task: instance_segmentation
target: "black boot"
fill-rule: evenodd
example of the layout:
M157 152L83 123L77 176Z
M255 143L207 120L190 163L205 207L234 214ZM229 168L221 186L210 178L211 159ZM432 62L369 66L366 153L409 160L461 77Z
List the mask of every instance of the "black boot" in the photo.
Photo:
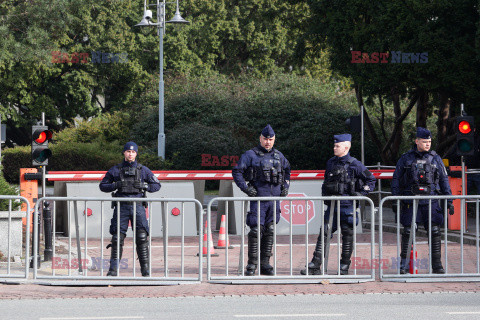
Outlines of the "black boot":
M446 273L442 265L441 258L441 234L440 227L437 225L432 225L431 236L432 236L431 247L432 252L431 258L432 256L432 272L436 274L442 274Z
M143 277L145 277L149 276L149 255L148 238L148 234L146 230L142 229L138 230L137 231L136 236L136 240L137 254L139 261L141 269L141 273Z
M270 258L272 255L272 251L274 239L274 226L273 222L266 225L264 234L261 239L260 263L260 274L265 275L274 276L274 268L269 263Z
M342 250L340 264L340 275L348 275L348 272L351 261L351 257L353 250L353 228L348 225L345 224L341 225L342 239Z
M407 255L409 251L409 241L411 230L410 226L405 226L403 230L401 241L400 263L400 274L407 274L409 271L409 263L407 260Z
M323 242L322 239L322 233L320 233L317 239L317 241L314 253L313 252L313 257L310 263L308 263L307 269L304 269L299 272L303 275L307 275L307 270L309 275L317 275L321 274L321 267L323 250L323 246L326 246L327 241L327 237L326 232L323 236Z
M248 276L253 276L257 267L258 261L258 237L257 233L258 229L257 226L251 228L249 233L248 234L248 263L246 267L245 275ZM261 228L263 227L262 225Z
M110 264L109 270L107 274L107 276L117 276L117 267L122 257L124 241L126 235L122 233L120 233L120 240L119 251L117 251L117 248L118 240L116 232L112 237L111 243L107 246L107 250L110 246L111 247L111 251Z

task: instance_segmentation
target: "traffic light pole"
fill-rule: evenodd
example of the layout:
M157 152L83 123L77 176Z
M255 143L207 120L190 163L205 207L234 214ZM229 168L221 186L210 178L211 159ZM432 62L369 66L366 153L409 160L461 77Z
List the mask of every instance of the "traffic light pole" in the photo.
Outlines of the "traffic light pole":
M465 163L465 159L463 155L461 156L462 176L462 196L466 195L465 189L466 191L466 176ZM460 212L461 216L461 225L463 230L461 231L466 232L466 227L464 222L465 214L465 199L461 199L461 208ZM461 107L461 113L460 113L463 117L464 113L464 105L462 102Z
M52 213L48 203L44 200L42 208L42 212L44 232L44 240L45 244L44 253L44 261L51 261L53 256L52 243ZM46 196L46 166L42 166L42 197L45 198ZM45 114L46 113L42 112L42 125L45 126Z

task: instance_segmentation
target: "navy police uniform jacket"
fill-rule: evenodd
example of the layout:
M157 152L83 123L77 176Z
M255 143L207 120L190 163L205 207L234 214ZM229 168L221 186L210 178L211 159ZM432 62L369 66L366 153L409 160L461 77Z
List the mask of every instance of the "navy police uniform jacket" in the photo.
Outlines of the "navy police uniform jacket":
M232 170L232 176L237 186L244 192L246 191L248 182L257 189L257 197L268 196L280 196L282 188L289 188L291 170L289 162L281 152L273 148L269 152L259 145L243 154L237 164ZM276 224L280 218L280 205L277 200L275 207L273 201L250 201L250 210L247 215L246 224L252 228L258 224L258 218L260 218L260 225L266 225L273 222L275 217ZM260 206L260 217L256 214ZM274 206L276 212L274 213Z
M414 177L415 173L411 169L413 164L420 160L424 160L432 164L432 173L433 177L430 181L428 195L451 195L451 191L446 170L441 158L433 151L423 152L419 152L415 145L410 151L402 155L398 161L396 167L391 184L392 195L397 196L406 195L410 196L414 195L412 188L416 183ZM405 226L411 226L413 215L413 200L402 200L400 223ZM428 228L428 220L429 200L419 200L418 212L415 223L423 223L426 229ZM431 223L439 225L444 224L444 215L441 207L439 201L432 201L431 210Z
M102 192L112 192L116 190L114 183L121 180L120 173L121 169L127 167L136 168L137 166L141 166L140 173L140 180L148 184L146 192L155 192L159 191L161 187L160 183L149 168L139 164L135 161L131 163L124 160L121 164L115 166L109 169L100 183L99 187ZM120 202L120 230L122 233L126 233L128 228L128 222L131 221L133 226L133 204L126 202ZM146 219L145 209L141 203L142 202L137 202L136 209L136 216L137 228L144 228L148 233L148 223ZM143 192L129 193L122 193L117 190L115 197L141 198L144 196ZM117 232L117 209L115 206L114 214L111 221L110 231L111 235Z
M289 184L291 171L290 165L288 161L282 153L274 148L268 151L259 145L253 149L249 150L243 154L237 164L232 170L232 176L237 186L244 192L247 188L246 177L251 169L254 178L249 182L257 189L258 197L265 196L280 196L281 190L283 188L289 188ZM267 181L263 174L264 168L269 166L267 163L278 164L283 172L282 183L278 184Z
M412 188L411 188L414 183L414 179L410 169L413 163L417 162L417 159L430 161L434 167L435 178L430 185L430 195L451 195L451 191L446 170L444 165L440 156L433 151L423 152L419 152L415 145L411 150L401 156L397 163L393 177L391 187L392 195L396 196L405 195L413 195ZM428 204L428 200L421 200L420 204Z
M375 189L376 178L373 175L360 161L353 157L349 153L342 157L335 156L329 159L326 166L324 183L322 185L322 196L364 196ZM340 200L340 221L349 225L353 225L353 213L354 209L352 200ZM342 173L343 186L340 187L338 193L333 194L331 190L328 186L330 181L335 181L335 177L334 172L340 168L344 168L346 172L346 177ZM334 209L333 207L334 213L332 229L333 233L337 228L337 220L336 216L337 210L337 204L335 201ZM328 200L324 218L328 221L330 213L330 202ZM358 215L356 215L356 224L358 224Z
M345 183L347 184L342 193L338 194L343 196L356 195L355 193L359 193L364 196L375 189L376 179L373 175L360 161L353 157L349 153L342 157L334 156L327 161L325 173L325 181L334 168L339 167L345 167L348 175L348 179ZM322 196L332 196L328 190L326 183L322 183ZM351 205L352 201L341 201L341 205Z

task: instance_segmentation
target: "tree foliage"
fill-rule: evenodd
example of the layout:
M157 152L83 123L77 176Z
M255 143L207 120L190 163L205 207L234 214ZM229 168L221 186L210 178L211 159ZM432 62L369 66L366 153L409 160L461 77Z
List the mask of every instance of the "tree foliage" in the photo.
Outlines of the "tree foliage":
M454 109L458 110L460 101L473 108L479 102L479 78L478 31L479 25L478 0L464 0L427 2L416 0L380 2L367 2L355 0L329 1L308 0L311 11L309 38L303 46L307 50L318 51L328 46L331 66L335 72L352 79L357 93L358 104L368 107L365 114L369 131L385 163L394 163L402 141L403 122L410 111L416 107L417 125L427 126L427 118L437 113L438 138L442 142L447 136ZM393 55L400 53L428 53L428 63L407 63L406 59L398 63L392 63ZM373 53L389 53L388 63L369 63ZM377 133L374 129L369 116L379 117L384 132ZM360 51L362 63L352 63L352 51ZM387 108L393 111L393 116L389 124ZM405 98L407 104L401 104Z
M24 145L29 143L29 126L40 119L41 112L45 112L50 126L56 129L63 127L76 117L89 118L103 112L139 107L134 100L147 90L144 85L153 78L158 80L159 64L159 41L156 27L134 28L142 16L143 0L74 1L70 0L5 0L0 5L0 90L6 94L0 95L0 109L8 126L8 145L19 144ZM230 74L247 73L256 76L266 76L277 70L288 70L296 68L294 49L301 33L308 10L306 4L294 4L278 0L239 2L235 0L207 1L181 1L182 15L192 22L183 28L177 28L167 24L164 44L165 72L167 76L182 74L198 75L219 72ZM114 63L101 63L93 57L95 53L106 54L122 54L126 61ZM175 5L169 2L166 7L167 21L174 13ZM79 57L76 53L89 55Z

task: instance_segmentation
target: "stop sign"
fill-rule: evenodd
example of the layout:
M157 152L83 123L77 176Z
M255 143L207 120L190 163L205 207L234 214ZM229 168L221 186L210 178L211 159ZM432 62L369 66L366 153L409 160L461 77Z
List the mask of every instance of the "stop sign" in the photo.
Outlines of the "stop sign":
M284 200L280 202L281 216L286 222L290 223L290 214L292 214L292 225L305 225L306 218L305 215L308 214L308 223L315 217L315 212L314 205L313 201L309 200ZM290 194L286 197L306 197L306 194L302 193L298 193L294 194Z

